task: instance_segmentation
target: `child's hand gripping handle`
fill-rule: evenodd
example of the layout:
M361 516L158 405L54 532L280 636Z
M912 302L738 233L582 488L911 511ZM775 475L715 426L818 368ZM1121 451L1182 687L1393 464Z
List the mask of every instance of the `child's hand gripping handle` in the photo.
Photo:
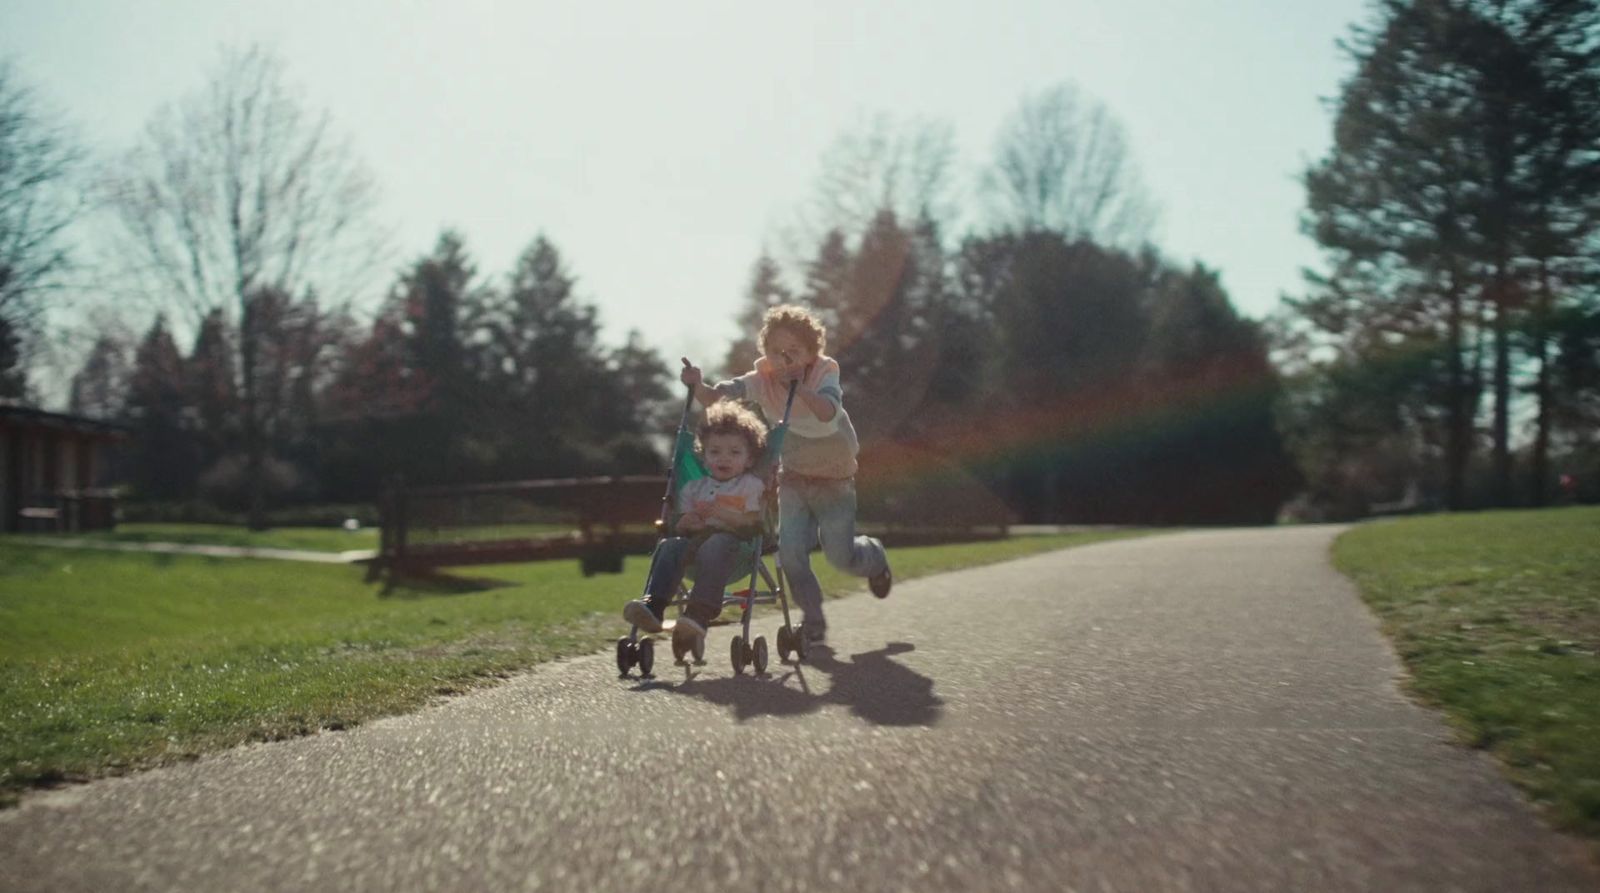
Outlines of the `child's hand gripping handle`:
M686 357L681 357L683 368L680 372L680 381L685 384L688 392L684 411L685 423L692 405L697 389L703 382L703 375L700 369L696 366Z

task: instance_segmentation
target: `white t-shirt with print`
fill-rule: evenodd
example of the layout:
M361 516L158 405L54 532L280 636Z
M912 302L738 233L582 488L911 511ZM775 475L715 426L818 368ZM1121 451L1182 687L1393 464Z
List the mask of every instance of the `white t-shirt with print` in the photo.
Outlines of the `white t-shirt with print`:
M678 511L684 514L695 512L708 519L708 527L719 529L729 529L721 520L712 516L711 509L718 504L738 513L757 512L761 511L761 499L765 486L761 479L754 474L746 473L727 481L721 481L709 476L697 479L683 486L678 495Z

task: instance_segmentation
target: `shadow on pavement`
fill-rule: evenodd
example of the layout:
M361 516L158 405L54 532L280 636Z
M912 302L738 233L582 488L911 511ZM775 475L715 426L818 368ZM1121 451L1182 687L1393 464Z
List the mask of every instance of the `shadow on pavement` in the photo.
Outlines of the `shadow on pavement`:
M732 709L738 722L761 716L795 716L819 710L828 703L847 707L851 713L873 724L902 726L933 725L942 717L943 701L933 692L933 681L891 658L915 650L910 643L896 642L874 651L852 655L842 662L828 645L814 646L805 665L781 665L762 678L720 676L703 680L695 673L670 689L679 694L697 697ZM814 692L806 673L823 673L832 679L825 693Z
M891 658L896 655L914 651L914 645L903 642L893 642L878 650L852 655L847 663L838 661L832 649L825 645L816 647L810 658L811 664L832 677L832 687L826 699L846 706L856 715L878 725L933 725L942 715L943 701L933 691L933 681Z

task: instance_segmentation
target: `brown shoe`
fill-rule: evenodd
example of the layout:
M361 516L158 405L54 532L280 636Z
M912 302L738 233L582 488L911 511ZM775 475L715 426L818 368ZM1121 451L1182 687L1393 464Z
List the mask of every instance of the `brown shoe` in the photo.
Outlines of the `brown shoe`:
M627 602L622 615L626 621L642 630L651 633L660 633L663 629L663 621L647 600L641 599Z
M892 572L886 563L884 571L869 577L869 587L873 595L880 599L886 598L890 593L892 585Z

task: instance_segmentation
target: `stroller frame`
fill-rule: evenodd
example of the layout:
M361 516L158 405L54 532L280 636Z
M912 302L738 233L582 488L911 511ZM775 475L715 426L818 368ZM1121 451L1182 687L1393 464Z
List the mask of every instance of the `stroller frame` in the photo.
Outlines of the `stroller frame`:
M765 636L750 636L753 607L758 604L779 604L784 620L775 637L780 660L787 662L792 654L797 662L805 660L804 638L799 628L792 623L785 576L780 561L776 566L776 575L769 571L764 560L769 532L775 538L777 525L766 523L776 503L777 466L798 382L791 381L782 420L769 432L768 447L759 464L767 486L762 496L764 521L761 529L747 542L751 547L748 587L729 593L725 585L721 607L739 606L741 631L730 642L730 661L735 674L740 676L748 665L757 676L765 673L769 659L768 644ZM683 455L693 440L689 427L694 401L694 388L689 387L676 435L666 488L656 525L659 543L673 534L671 528L681 462L694 461L693 454ZM651 677L654 663L654 639L641 633L638 625L631 625L629 633L616 641L616 661L620 677L627 677L633 667L638 666L641 678ZM703 641L690 655L673 646L675 663L686 665L691 657L696 665L704 665ZM672 603L681 614L688 601L688 589L680 582ZM647 576L644 596L649 596L649 580ZM758 581L768 588L758 589Z

